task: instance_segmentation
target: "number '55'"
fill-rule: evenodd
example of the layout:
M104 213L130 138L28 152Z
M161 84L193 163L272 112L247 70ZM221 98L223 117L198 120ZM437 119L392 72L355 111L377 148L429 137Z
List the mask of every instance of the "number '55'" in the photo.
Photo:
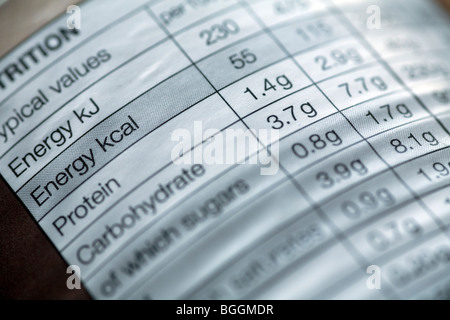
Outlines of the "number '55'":
M246 64L250 64L255 62L258 60L257 59L256 55L250 52L249 53L249 49L244 49L237 53L236 53L230 56L229 57L230 62L233 64L234 68L239 69L240 69L244 68Z

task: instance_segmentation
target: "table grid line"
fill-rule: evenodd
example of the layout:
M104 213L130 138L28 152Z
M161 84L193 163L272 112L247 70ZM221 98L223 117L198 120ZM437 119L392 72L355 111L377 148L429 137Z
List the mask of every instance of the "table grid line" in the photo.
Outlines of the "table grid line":
M375 56L373 57L378 57L381 64L387 72L388 71L405 90L405 91L409 93L423 109L431 115L438 125L450 136L450 132L448 130L425 105L419 97L415 94L411 90L390 66L380 55L367 41L361 33L356 33L356 37L360 40L361 44ZM447 232L448 230L444 223L423 201L420 197L406 182L395 170L392 166L385 161L373 148L374 152L389 166L397 178L409 191L414 197L420 205L427 213L445 236L450 239L450 233ZM354 27L337 5L331 2L333 0L325 0L333 6L333 9L339 13L337 16L341 18L342 23L352 30L354 30Z

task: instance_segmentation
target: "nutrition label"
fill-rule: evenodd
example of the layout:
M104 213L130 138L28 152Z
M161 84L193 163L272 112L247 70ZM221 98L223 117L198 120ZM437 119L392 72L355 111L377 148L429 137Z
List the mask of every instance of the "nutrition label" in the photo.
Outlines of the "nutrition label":
M450 17L432 1L327 1L299 0L192 0L132 1L87 1L81 4L82 29L68 29L65 15L55 20L0 60L0 173L68 263L80 267L82 282L95 299L332 299L447 298L450 286L450 39ZM217 144L231 131L254 149L236 161L219 161ZM381 288L368 288L370 266L381 270ZM192 138L180 148L182 133ZM223 159L236 151L224 148ZM271 133L265 140L259 133Z

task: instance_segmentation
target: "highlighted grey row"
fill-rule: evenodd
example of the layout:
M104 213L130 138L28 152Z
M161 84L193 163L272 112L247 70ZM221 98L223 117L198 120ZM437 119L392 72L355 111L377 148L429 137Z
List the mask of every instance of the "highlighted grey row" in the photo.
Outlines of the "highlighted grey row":
M21 188L18 195L37 220L44 215L85 181L125 150L133 144L161 125L202 99L215 92L201 74L193 67L189 67L136 99L123 107L89 131L64 151Z

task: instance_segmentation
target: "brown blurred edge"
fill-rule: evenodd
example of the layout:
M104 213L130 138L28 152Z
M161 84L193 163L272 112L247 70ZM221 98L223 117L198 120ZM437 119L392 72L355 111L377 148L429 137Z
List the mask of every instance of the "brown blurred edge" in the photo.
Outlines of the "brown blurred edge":
M85 289L77 290L69 290L66 286L66 281L69 275L66 273L67 265L34 220L23 207L20 202L1 178L0 181L0 298L7 299L91 299ZM0 7L0 57L17 45L54 18L64 13L69 5L81 2L81 0L9 0ZM450 0L439 0L444 5L450 12Z
M85 289L77 289L69 290L66 285L67 278L71 275L66 273L67 265L32 217L23 207L20 202L2 179L0 179L0 299L91 299ZM64 13L69 5L79 3L81 0L10 0L0 7L0 57L27 38L37 30L56 17Z

